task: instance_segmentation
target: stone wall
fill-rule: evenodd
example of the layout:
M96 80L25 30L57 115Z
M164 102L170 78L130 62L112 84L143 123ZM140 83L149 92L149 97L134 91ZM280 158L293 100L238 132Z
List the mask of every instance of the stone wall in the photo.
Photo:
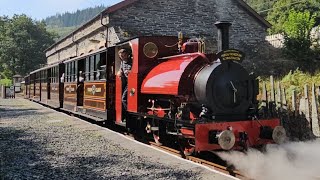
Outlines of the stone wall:
M226 20L232 23L230 34L230 38L231 42L230 47L246 50L241 48L243 43L254 46L263 42L266 35L266 29L262 26L258 20L253 17L235 0L177 0L175 1L159 0L154 1L142 0L135 3L129 7L118 11L110 15L110 20L111 26L115 26L122 30L123 34L119 33L120 40L128 37L141 34L146 35L176 35L181 30L186 36L193 37L201 37L206 39L207 47L207 51L215 51L217 30L214 23L221 20Z
M105 30L106 28L101 25L100 17L95 20L72 33L54 45L46 51L47 63L50 64L73 57L82 55L87 53L98 49L105 46Z
M205 39L207 52L216 52L216 42L217 30L214 24L215 22L225 20L230 21L232 24L230 31L230 47L239 49L249 54L248 57L253 58L258 51L263 50L263 45L265 44L266 28L261 22L251 15L236 0L176 0L174 1L160 0L151 1L147 0L140 0L128 6L109 14L104 20L106 24L107 18L109 22L108 39L108 44L112 45L118 42L135 36L146 35L171 35L176 36L180 30L186 37L199 37ZM52 63L56 61L65 59L87 53L92 50L96 50L106 42L106 28L101 25L99 17L97 19L78 30L67 38L55 45L47 51L48 63Z
M266 36L266 41L268 41L273 47L277 48L281 48L283 47L284 39L284 35L282 34L274 34L272 35ZM310 36L312 40L314 45L316 45L320 44L320 26L318 26L311 29Z

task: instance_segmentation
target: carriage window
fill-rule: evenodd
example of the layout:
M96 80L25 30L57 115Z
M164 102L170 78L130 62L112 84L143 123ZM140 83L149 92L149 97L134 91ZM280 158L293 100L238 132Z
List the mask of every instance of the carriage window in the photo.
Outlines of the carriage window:
M85 61L85 81L106 80L106 65L105 67L106 62L106 54L104 51L104 53L92 55L92 56L86 58Z
M94 76L95 80L99 80L100 78L100 70L99 72L100 68L100 62L101 58L100 60L100 54L96 54L98 55L95 55L95 67L94 72L95 70Z
M71 75L70 77L71 73L71 63L68 63L68 82L71 82Z
M42 78L41 78L43 83L44 83L48 82L46 80L47 75L46 77L46 71L48 70L43 70L42 73Z
M39 72L40 74L40 83L44 82L43 81L44 73L44 71L41 71Z
M75 81L79 80L78 79L77 72L78 74L78 62L79 61L75 62L75 69L74 73Z
M97 72L96 79L99 80L106 80L106 53L104 52L100 54L98 54L96 59L100 60L95 64L97 64L96 68L97 66Z
M65 80L63 81L67 82L66 76L67 74L67 70L68 68L66 63L65 66Z
M52 79L53 83L57 83L57 78L56 80L57 72L57 67L54 67L53 70L52 77L53 81Z
M54 73L53 75L54 79L55 84L56 83L60 82L58 80L59 76L58 71L58 66L54 68Z
M77 72L78 66L76 61L71 62L67 63L66 62L65 69L65 81L68 82L73 82L77 81ZM56 69L56 75L58 81L58 69Z
M65 73L66 71L65 77L65 81L68 82L68 78L69 68L68 62L66 65L66 69Z
M68 63L68 70L69 68L68 73L68 82L71 82L71 63Z
M85 73L85 81L89 81L89 77L90 67L89 59L90 60L88 56L85 61L85 68L86 66Z
M68 82L68 77L67 79L68 71L68 64L69 63L65 64L65 82Z
M59 77L60 79L59 74L59 66L57 66L55 72L55 76L54 74L55 78L54 82L57 83L59 82Z
M95 66L95 62L93 61L95 61L94 56L91 56L90 59L90 81L93 81L94 79L94 71L95 67L93 66Z
M36 83L38 83L39 77L39 73L37 71L36 75L36 79L35 77L36 80Z
M70 70L71 70L69 75L70 77L70 82L71 82L75 81L73 79L74 65L74 62L71 62L70 65Z
M55 83L56 83L56 67L53 67L51 72L52 76L52 82Z
M50 83L54 83L53 80L54 68L51 68L49 80Z
M54 66L51 70L51 78L50 82L53 83L55 83L55 72L56 68Z
M66 69L67 67L65 76L66 82L70 82L71 80L70 76L71 72L71 64L70 63L66 63Z

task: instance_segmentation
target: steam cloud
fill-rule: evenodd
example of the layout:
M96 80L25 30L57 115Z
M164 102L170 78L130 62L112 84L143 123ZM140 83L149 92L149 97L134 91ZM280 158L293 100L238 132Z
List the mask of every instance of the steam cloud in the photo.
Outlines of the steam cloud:
M304 142L293 142L281 145L268 145L265 152L261 152L255 149L251 149L245 153L233 151L231 152L219 152L217 153L221 158L225 160L229 163L234 165L238 170L248 177L257 180L282 180L286 179L295 180L313 180L317 179L320 180L320 139L312 141Z

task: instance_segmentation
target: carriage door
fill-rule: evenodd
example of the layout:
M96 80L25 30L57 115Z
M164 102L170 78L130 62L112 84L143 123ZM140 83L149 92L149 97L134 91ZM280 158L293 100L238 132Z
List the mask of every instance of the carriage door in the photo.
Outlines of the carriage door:
M84 89L85 67L85 59L81 59L81 60L75 62L76 66L77 77L77 106L83 106L84 94Z
M51 72L52 68L48 68L50 69L47 69L47 74L46 78L47 84L47 100L51 99L50 93L51 89Z
M107 90L106 97L106 105L108 113L106 114L108 115L107 119L115 119L115 72L115 47L110 47L107 52L106 65L107 86L106 85Z

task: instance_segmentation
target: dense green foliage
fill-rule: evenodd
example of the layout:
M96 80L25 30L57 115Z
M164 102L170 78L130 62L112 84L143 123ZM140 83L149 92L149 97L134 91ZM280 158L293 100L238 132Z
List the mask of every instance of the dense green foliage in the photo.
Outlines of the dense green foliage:
M312 29L315 24L315 20L316 16L315 15L311 16L309 11L301 12L297 12L293 10L292 9L289 13L288 19L287 20L283 25L284 32L285 36L284 47L284 52L287 57L294 60L305 61L303 62L310 61L313 57L313 52L311 48L312 42L310 36L311 29Z
M76 12L72 13L68 12L61 14L56 14L58 15L48 17L44 20L49 27L66 27L77 26L82 24L86 22L91 19L105 9L105 7L103 6L97 6L93 8L88 8L81 10L77 10Z
M2 79L9 78L10 80L12 76L16 74L25 75L29 72L37 68L39 68L40 64L46 64L46 59L44 50L54 43L53 39L54 35L46 31L46 24L42 22L35 21L25 15L15 15L11 18L5 17L0 17L0 74Z
M84 10L76 10L78 11L72 13L68 12L62 14L58 14L54 16L47 17L44 21L46 22L48 31L58 34L58 38L56 40L67 35L78 27L91 19L97 15L106 8L103 6L95 6L97 7L82 9Z
M317 39L311 39L310 31L314 27L320 24L320 0L304 0L300 1L296 0L245 0L250 6L271 23L272 27L268 30L270 35L280 33L284 35L284 46L281 50L284 56L282 58L278 55L276 60L272 61L271 63L277 64L276 61L278 61L284 66L290 68L285 71L295 68L300 67L301 70L311 72L315 72L320 67L319 58L320 47ZM275 69L275 71L282 71L276 67L271 69Z
M308 11L312 14L310 15L316 17L315 25L319 25L320 23L320 1L318 0L264 0L246 0L247 3L261 15L267 19L272 25L272 28L269 30L270 34L281 33L283 32L283 26L285 22L286 22L289 16L291 10L293 10L299 12L303 12Z
M262 16L263 16L265 19L267 15L269 10L271 9L273 5L276 0L245 0L246 4L247 3Z
M12 80L8 79L0 79L0 85L9 86L13 85L12 84Z
M315 25L318 25L320 21L320 14L318 13L320 10L320 2L317 0L306 0L302 1L290 0L279 0L274 3L273 8L273 9L268 12L267 20L274 26L270 29L271 34L272 33L279 33L283 32L283 25L287 20L289 16L291 10L293 10L297 12L302 12L309 11L311 14L311 16L315 16L316 20Z

